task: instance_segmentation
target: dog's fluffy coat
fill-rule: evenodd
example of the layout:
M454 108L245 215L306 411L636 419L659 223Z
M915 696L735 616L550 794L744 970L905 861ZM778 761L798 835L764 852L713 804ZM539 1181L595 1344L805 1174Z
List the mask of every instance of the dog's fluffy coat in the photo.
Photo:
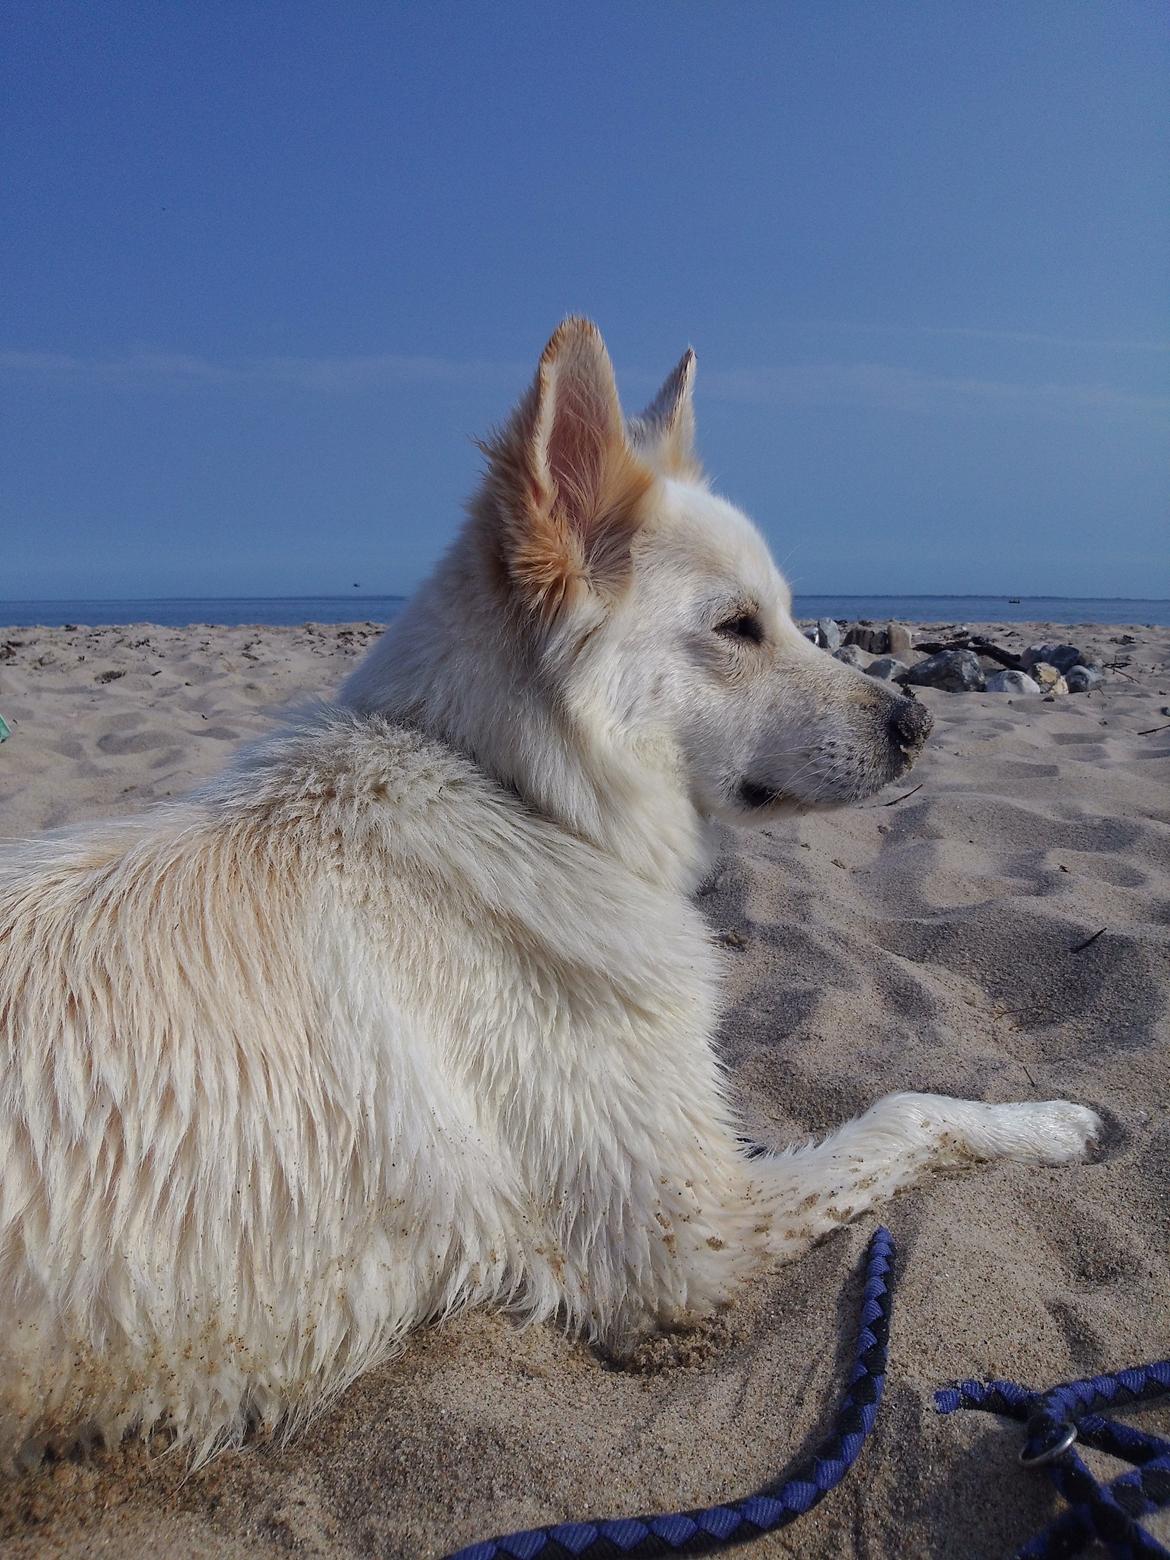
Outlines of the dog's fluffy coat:
M791 624L788 593L749 522L706 489L693 454L690 353L640 420L623 422L606 353L593 326L570 320L547 346L532 390L488 449L488 477L457 546L331 705L301 716L191 798L139 819L50 836L0 855L0 1450L14 1457L51 1443L167 1426L197 1459L240 1440L250 1426L291 1429L424 1321L477 1302L562 1321L621 1350L646 1330L703 1316L767 1261L787 1258L936 1166L1004 1156L1058 1163L1083 1157L1097 1124L1088 1110L1060 1103L993 1106L913 1094L891 1096L821 1145L748 1159L711 1042L717 1019L718 958L689 894L703 873L708 820L769 818L789 804L854 801L904 769L929 723L908 701L812 649Z

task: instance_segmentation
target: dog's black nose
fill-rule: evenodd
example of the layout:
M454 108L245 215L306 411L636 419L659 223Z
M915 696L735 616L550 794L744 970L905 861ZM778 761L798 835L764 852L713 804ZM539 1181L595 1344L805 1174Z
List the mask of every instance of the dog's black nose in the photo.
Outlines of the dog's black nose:
M897 745L905 750L916 751L924 744L933 726L933 717L926 707L913 698L900 697L888 721L892 738Z

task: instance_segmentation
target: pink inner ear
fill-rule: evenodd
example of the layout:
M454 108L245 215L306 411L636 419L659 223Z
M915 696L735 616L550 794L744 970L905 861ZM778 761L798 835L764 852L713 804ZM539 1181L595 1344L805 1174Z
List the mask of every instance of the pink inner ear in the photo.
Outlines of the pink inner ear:
M596 500L603 482L603 468L607 446L613 437L611 410L603 388L595 385L578 372L557 375L552 423L546 453L549 472L556 484L564 517L580 529L587 529L596 518Z
M545 347L534 383L505 428L484 446L490 461L483 500L476 510L498 539L500 559L521 600L550 616L584 590L614 594L622 588L631 570L631 539L646 515L644 500L654 486L654 475L630 448L609 360L595 327L582 320L568 320Z

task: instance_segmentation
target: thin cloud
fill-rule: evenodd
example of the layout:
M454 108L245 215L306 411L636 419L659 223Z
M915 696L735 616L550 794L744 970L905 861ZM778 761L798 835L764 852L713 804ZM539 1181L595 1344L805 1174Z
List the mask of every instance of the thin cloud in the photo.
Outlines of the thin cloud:
M517 377L517 365L478 360L463 360L393 354L318 358L285 356L215 360L190 355L145 351L107 358L85 358L68 354L13 350L0 352L0 375L4 378L77 385L98 385L133 389L198 387L203 386L295 389L325 393L346 393L429 385L490 386Z
M841 334L876 335L891 337L927 337L971 340L1020 345L1033 345L1073 351L1164 354L1170 351L1170 340L1115 338L1088 338L1024 330L991 329L976 327L909 324L865 323L817 320L784 320L779 323L783 329Z
M933 374L878 362L858 363L817 363L744 370L717 370L702 376L703 392L718 400L776 407L849 406L923 414L935 412L982 412L1016 408L1058 415L1166 416L1170 411L1170 398L1132 392L1109 385L1048 382L1033 384Z
M1019 344L1049 346L1074 350L1149 353L1170 353L1170 342L1155 340L1068 337L1037 332L992 330L963 327L923 327L914 327L915 333L936 336L973 339Z
M106 358L28 351L4 351L0 353L0 379L13 383L148 390L221 389L260 393L291 390L320 395L343 395L435 386L484 387L510 394L526 381L530 370L523 364L386 354L352 357L275 357L214 360L197 356L147 351ZM915 414L975 414L1014 408L1056 416L1165 417L1170 411L1170 398L1094 383L1026 383L930 373L898 365L867 361L802 363L701 372L701 394L714 400L771 407L859 407ZM624 376L629 384L656 384L655 376L636 371Z

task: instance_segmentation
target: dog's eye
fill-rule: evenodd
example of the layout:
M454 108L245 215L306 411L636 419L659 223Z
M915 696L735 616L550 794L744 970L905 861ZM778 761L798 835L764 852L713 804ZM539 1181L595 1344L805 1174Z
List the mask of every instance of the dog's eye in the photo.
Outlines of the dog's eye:
M759 619L753 614L738 614L715 626L715 632L726 638L746 641L757 644L763 641L763 630Z

